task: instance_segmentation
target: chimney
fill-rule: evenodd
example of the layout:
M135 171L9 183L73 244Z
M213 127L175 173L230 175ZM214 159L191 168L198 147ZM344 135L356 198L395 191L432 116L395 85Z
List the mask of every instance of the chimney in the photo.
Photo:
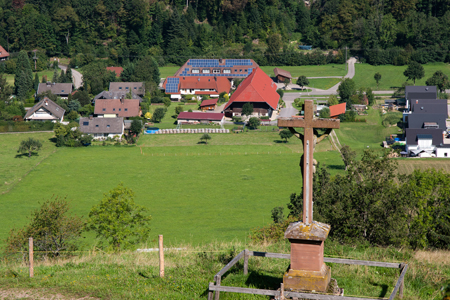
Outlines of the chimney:
M124 97L123 95L120 99L122 106L124 103Z
M48 105L48 101L46 99L45 103L46 107Z
M221 57L219 60L220 65L221 64L223 63L223 59Z
M89 115L89 119L92 120L93 120L93 115Z
M418 102L420 101L416 100L416 104L418 104Z

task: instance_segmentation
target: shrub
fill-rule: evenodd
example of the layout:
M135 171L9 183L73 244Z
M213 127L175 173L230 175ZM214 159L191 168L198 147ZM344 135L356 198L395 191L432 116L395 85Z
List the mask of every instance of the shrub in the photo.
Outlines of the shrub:
M259 126L261 122L259 118L255 117L251 117L248 122L249 127L253 129L255 129Z
M60 255L62 251L72 251L78 248L76 242L81 235L83 230L84 224L81 218L76 216L69 216L69 203L64 199L57 197L54 199L46 200L39 209L34 210L31 214L30 223L21 229L12 229L6 241L6 252L28 251L28 238L33 237L34 247L40 251L34 255L46 257L56 257Z
M401 121L403 117L401 112L389 112L384 115L382 123L383 126L387 127L390 125L394 125Z

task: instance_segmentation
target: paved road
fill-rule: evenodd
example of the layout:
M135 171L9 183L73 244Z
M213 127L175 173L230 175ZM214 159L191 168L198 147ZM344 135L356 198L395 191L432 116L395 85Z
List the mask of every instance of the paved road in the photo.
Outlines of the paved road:
M82 74L76 70L75 69L71 69L72 72L73 82L75 89L77 89L81 87L82 85ZM60 65L59 64L59 68L65 71L66 71L67 67L68 66Z

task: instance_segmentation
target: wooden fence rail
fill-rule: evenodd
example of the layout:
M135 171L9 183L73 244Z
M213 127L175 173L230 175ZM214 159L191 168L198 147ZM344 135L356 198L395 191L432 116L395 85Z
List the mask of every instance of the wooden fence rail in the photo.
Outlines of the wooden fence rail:
M285 259L290 259L290 254L250 251L246 249L241 252L214 276L215 283L210 283L209 285L208 300L213 300L213 295L215 300L219 300L220 292L228 292L263 295L273 296L277 299L284 300L285 297L294 297L306 299L333 300L331 299L350 300L373 300L373 298L348 297L331 295L308 293L303 293L287 291L283 291L283 283L280 290L271 290L247 288L222 286L221 283L222 276L229 270L242 258L244 258L244 275L248 274L248 260L250 256ZM395 268L400 269L400 275L394 288L388 300L393 300L398 293L400 298L403 298L404 281L404 277L407 271L408 265L403 263L392 263L372 261L345 259L333 258L324 257L324 262L342 264L359 265L377 267ZM386 299L384 298L374 298L377 299Z

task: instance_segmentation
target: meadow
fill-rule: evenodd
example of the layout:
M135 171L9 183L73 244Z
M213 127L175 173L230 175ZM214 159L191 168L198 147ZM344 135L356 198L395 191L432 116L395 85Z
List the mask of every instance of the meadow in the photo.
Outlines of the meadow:
M378 90L395 90L408 80L403 74L407 67L408 66L403 66L383 65L375 66L367 64L356 63L355 66L355 75L354 80L357 88L363 87L365 88L369 87L377 91L377 86L374 77L375 73L379 72L382 76L380 81ZM415 85L425 85L426 80L432 76L434 72L441 70L448 76L450 76L450 65L446 63L431 63L429 64L424 64L425 76L421 79L416 81ZM411 80L411 85L413 84Z
M35 261L34 278L28 278L28 269L25 263L9 262L0 265L0 295L7 295L9 299L22 298L25 292L28 298L39 299L59 294L58 299L93 299L88 297L107 299L207 299L208 284L214 280L213 276L241 251L246 248L255 251L289 253L289 242L283 241L273 244L255 244L236 242L217 242L201 246L194 246L187 244L179 244L181 251L171 250L165 251L165 278L159 278L159 267L158 252L123 252L119 254L106 254L94 249L76 257L49 261ZM407 262L409 267L405 277L404 299L413 300L441 299L446 290L450 292L448 281L450 277L450 256L448 251L414 251L407 249L381 248L358 245L342 245L328 238L325 244L324 254L328 257L334 257L393 262ZM374 298L389 296L399 275L398 269L337 264L328 264L331 268L332 277L337 280L339 287L344 288L344 295ZM282 282L282 276L289 264L289 260L257 257L250 257L248 275L243 275L243 265L242 260L222 277L222 285L230 286L277 290ZM268 299L268 296L261 296L221 292L220 299ZM149 243L148 247L156 247L156 243Z
M49 81L52 79L54 72L53 70L44 70L46 71L34 72L33 73L33 80L36 73L37 73L39 78L39 82L42 82L42 77L45 75ZM7 83L13 86L14 86L14 79L15 75L13 74L6 74L6 77ZM58 69L58 75L61 73L60 69Z

